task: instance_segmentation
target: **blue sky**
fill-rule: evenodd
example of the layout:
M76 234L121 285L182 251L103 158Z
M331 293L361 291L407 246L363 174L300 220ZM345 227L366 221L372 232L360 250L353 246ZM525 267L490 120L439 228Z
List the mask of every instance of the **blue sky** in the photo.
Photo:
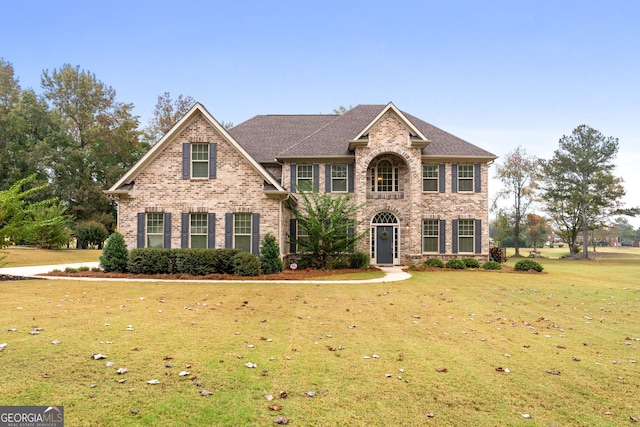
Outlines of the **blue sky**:
M640 160L640 2L633 0L556 0L346 1L253 1L94 1L38 0L4 3L0 35L0 57L13 64L22 87L40 91L40 75L68 63L94 73L98 79L116 89L118 101L132 103L143 124L151 117L158 96L168 90L174 98L183 93L203 103L218 120L238 124L258 114L285 113L331 113L336 106L393 102L399 108L503 157L521 144L530 154L550 159L561 137L583 123L621 140L616 174L626 179L626 206L640 206L640 180L633 174ZM492 194L500 185L492 182ZM630 220L638 228L640 219Z

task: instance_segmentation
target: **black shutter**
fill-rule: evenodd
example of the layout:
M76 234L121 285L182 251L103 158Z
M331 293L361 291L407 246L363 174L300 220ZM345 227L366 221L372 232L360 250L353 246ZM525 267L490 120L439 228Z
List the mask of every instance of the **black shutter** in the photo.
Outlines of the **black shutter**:
M189 248L189 237L190 217L190 213L181 213L181 248Z
M458 252L458 225L459 221L457 220L453 220L452 223L452 253L457 254Z
M332 165L330 164L326 164L325 167L325 192L330 194L331 190L331 186L332 182L331 183L332 173Z
M163 247L166 249L170 249L171 247L171 213L165 213L164 216L164 243Z
M190 162L191 164L190 143L182 143L182 179L189 179L190 177Z
M475 253L478 254L482 253L482 221L480 220L475 220L474 226L475 240Z
M348 190L349 194L354 192L354 164L350 164L346 167L348 168L347 172L348 176Z
M453 193L457 193L458 189L458 165L456 164L452 164L452 191Z
M290 228L289 232L290 246L290 253L296 253L297 246L294 242L297 238L297 219L290 219Z
M233 246L233 213L225 213L225 248L232 248Z
M209 146L209 178L214 180L217 176L217 143L210 143Z
M474 171L474 177L475 187L474 189L476 193L482 192L481 191L481 164L475 164Z
M446 221L444 220L439 220L439 252L442 254L446 253Z
M146 218L146 213L137 213L137 248L145 248L145 240Z
M319 164L313 164L313 175L314 187L316 191L319 190Z
M439 164L438 180L439 184L439 192L443 194L446 190L445 166L444 164L443 164Z
M260 246L260 213L253 213L252 216L252 253L259 256Z
M291 180L291 186L290 191L294 193L296 192L297 174L297 168L296 164L291 164L290 170Z
M207 238L207 248L215 248L215 236L216 222L215 224L216 218L215 213L208 213L207 218L207 224L208 228L207 233L208 233Z

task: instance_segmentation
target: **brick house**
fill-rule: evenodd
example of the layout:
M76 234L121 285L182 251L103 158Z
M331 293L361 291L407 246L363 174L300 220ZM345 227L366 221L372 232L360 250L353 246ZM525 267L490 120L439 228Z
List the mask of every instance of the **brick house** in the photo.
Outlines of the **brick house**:
M443 259L474 257L481 261L487 259L489 250L488 215L488 167L497 156L399 110L395 105L359 105L340 115L259 115L226 131L199 102L131 169L106 192L118 201L118 227L129 247L238 247L257 254L264 234L270 233L277 237L284 259L293 254L296 248L288 243L288 235L302 236L304 231L298 229L296 220L285 207L288 200L296 200L296 186L312 186L320 191L335 193L352 193L357 204L366 203L356 219L360 231L367 230L367 238L360 241L358 249L370 254L372 263L381 265L418 263L427 258L436 257Z

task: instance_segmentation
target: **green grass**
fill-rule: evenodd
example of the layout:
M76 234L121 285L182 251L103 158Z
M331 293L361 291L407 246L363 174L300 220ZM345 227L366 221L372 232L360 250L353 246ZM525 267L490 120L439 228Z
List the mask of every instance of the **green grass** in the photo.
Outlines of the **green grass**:
M569 261L545 258L537 260L545 267L542 274L478 271L439 271L415 273L409 281L377 284L203 284L49 280L0 282L0 342L8 345L0 354L0 401L4 405L64 405L67 424L75 426L188 425L268 426L280 414L292 419L289 425L326 426L404 425L409 426L576 426L580 425L615 426L630 424L629 416L640 416L640 369L640 342L628 338L640 338L640 261L632 252L628 258ZM201 398L198 387L177 373L184 369L194 374L213 395ZM276 401L284 407L280 412L269 411L268 406ZM92 353L107 354L107 360L91 360ZM172 355L173 368L166 368L165 355ZM116 375L117 367L128 367L128 374ZM33 327L43 328L39 335L29 335ZM244 366L247 361L258 364L254 370ZM149 379L159 379L160 385L147 385ZM277 397L282 390L289 394L287 400ZM496 367L508 368L511 373L497 372ZM264 395L274 395L274 402L265 401ZM560 375L547 374L547 370L560 370ZM308 390L317 393L313 398L304 395Z
M50 265L85 262L97 262L103 250L84 250L70 249L50 250L40 249L29 247L17 247L13 246L0 251L0 260L4 254L6 259L0 261L0 267L13 267L43 265Z

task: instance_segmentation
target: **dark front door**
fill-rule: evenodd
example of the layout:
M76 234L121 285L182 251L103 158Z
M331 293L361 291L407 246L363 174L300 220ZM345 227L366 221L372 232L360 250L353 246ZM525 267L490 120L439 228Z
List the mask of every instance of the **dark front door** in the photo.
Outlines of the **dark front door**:
M393 242L394 238L392 226L376 226L376 264L393 264L394 259L393 248L394 247Z

